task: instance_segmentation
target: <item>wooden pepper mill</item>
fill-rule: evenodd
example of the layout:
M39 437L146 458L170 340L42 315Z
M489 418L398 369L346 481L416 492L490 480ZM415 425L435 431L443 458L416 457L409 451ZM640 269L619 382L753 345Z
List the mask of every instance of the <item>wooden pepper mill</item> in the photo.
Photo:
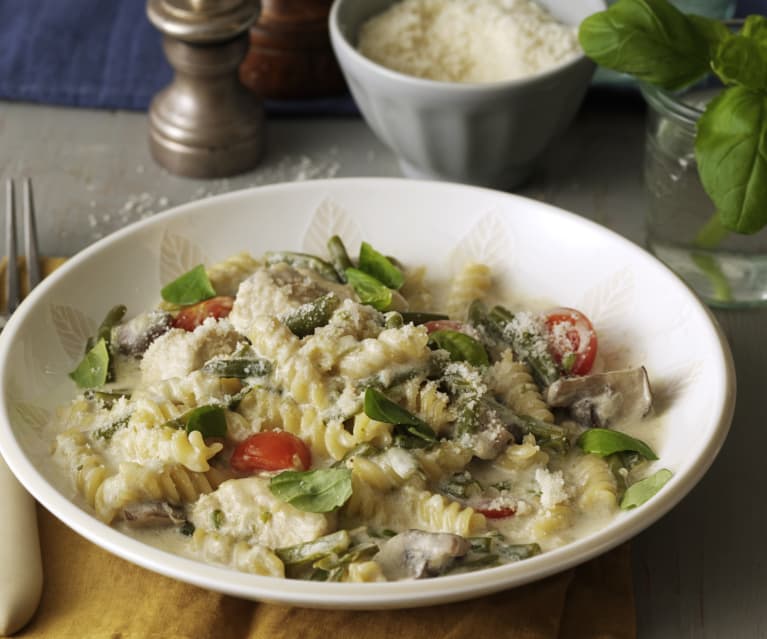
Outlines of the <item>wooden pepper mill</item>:
M240 68L240 76L243 84L260 96L273 99L307 99L340 95L346 92L346 85L331 46L328 28L328 15L333 0L263 0L260 17L250 30L250 50Z
M175 71L174 81L154 97L149 109L150 149L155 160L172 173L188 177L203 178L225 177L249 170L258 163L263 150L264 126L263 108L258 97L243 87L238 77L238 68L248 49L248 30L257 18L260 6L258 0L147 0L147 14L151 22L164 34L163 43L165 54Z

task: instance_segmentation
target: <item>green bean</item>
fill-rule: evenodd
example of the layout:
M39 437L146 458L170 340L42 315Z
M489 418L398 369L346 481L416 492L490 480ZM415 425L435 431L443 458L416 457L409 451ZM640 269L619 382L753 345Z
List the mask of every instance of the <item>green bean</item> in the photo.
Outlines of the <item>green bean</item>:
M347 280L345 272L347 268L352 268L354 265L348 255L345 245L338 235L334 235L328 240L327 247L330 254L330 261L340 281L346 284Z
M83 395L86 399L100 402L106 409L111 409L116 401L122 398L130 399L131 395L131 391L126 390L100 391L89 389L84 391Z
M338 296L331 292L321 296L313 301L301 306L288 315L284 321L286 326L298 337L304 337L313 333L317 327L318 328L327 324L332 316L334 311L339 307L340 303Z
M561 377L559 368L547 349L535 348L537 342L543 339L542 335L529 333L516 334L512 331L505 330L513 318L513 314L502 306L494 306L487 318L497 326L494 330L499 331L502 338L510 344L515 354L527 364L538 384L545 388Z
M275 552L286 566L297 566L316 561L332 553L341 554L349 548L350 542L350 537L348 531L341 530L311 541L287 547L275 549Z
M534 435L538 444L560 452L566 452L569 447L569 442L565 429L555 424L551 424L527 415L519 415L511 409L486 396L482 398L482 403L496 414L512 431L522 435L530 433Z
M416 366L409 368L402 368L393 372L382 371L358 381L355 384L356 388L361 391L368 387L372 387L378 390L386 390L397 386L427 372L427 370L421 366Z
M525 559L541 553L540 545L535 543L529 544L510 544L502 534L482 537L468 538L472 548L467 554L457 559L448 570L448 574L466 571Z
M507 560L515 561L525 559L540 554L541 549L538 543L531 543L529 544L498 544L496 548L500 555Z
M397 328L401 328L405 323L403 317L401 313L396 311L392 311L385 313L384 326L386 329Z
M457 473L440 484L440 490L445 493L453 497L460 499L465 499L482 494L482 488L479 482L473 478L467 473Z
M334 266L328 262L314 255L297 252L281 251L279 252L266 252L265 257L266 263L270 265L281 263L286 263L296 268L306 268L316 272L330 281L341 282Z
M118 324L124 316L127 310L126 305L116 305L109 310L99 326L95 335L87 340L85 352L89 352L102 337L109 348L111 340L111 334L112 328Z
M123 417L115 421L108 425L98 429L93 433L94 437L107 441L111 440L112 436L118 431L127 426L129 421L129 417Z
M209 360L202 368L203 372L219 377L243 379L254 376L258 377L268 375L272 369L272 364L267 360L259 358L238 358L234 358Z

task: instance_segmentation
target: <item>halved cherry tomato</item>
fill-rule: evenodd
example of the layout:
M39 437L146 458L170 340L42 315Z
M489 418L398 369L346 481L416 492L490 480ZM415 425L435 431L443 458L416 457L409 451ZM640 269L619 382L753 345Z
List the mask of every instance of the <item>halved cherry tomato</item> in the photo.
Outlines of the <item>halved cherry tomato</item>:
M549 311L546 315L545 321L548 331L548 346L555 360L567 374L584 375L590 371L595 361L598 346L596 333L590 321L584 314L577 310L569 308L559 308Z
M250 473L262 470L270 471L291 469L296 470L307 470L311 465L311 452L305 443L299 438L287 432L281 431L264 431L253 435L239 444L235 449L230 460L231 467L238 472Z
M505 518L513 515L516 513L516 509L510 506L485 506L487 507L479 506L471 506L475 511L482 514L489 519L496 519Z
M234 298L229 296L214 297L184 308L176 315L172 322L172 326L176 328L180 328L190 332L202 324L209 316L218 319L227 317L231 311L234 303Z
M439 320L432 320L424 323L428 334L432 333L439 330L451 330L461 332L463 332L464 328L463 322L452 320L441 319Z

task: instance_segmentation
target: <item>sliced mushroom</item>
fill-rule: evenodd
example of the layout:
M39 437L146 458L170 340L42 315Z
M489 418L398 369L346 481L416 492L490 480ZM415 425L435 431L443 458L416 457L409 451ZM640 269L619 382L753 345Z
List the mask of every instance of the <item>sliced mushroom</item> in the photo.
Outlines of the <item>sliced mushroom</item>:
M475 456L480 459L486 460L490 460L494 459L507 447L508 443L512 438L512 434L504 427L495 427L491 428L487 428L471 436L471 448Z
M647 373L644 367L614 371L580 377L568 377L559 379L549 386L546 398L549 405L553 407L568 407L573 419L583 426L607 428L616 423L636 421L647 415L652 409L652 394Z
M154 501L130 504L123 509L122 518L128 526L135 528L151 528L183 524L186 518L184 510L181 506L173 505L163 501Z
M113 340L119 351L125 354L136 356L141 356L155 339L170 329L172 316L168 313L157 309L141 314L126 322L115 327L113 334Z
M409 530L391 537L373 559L380 565L385 576L390 580L414 579L442 574L448 568L455 558L463 556L470 551L470 543L463 537L447 533L432 533L419 530Z

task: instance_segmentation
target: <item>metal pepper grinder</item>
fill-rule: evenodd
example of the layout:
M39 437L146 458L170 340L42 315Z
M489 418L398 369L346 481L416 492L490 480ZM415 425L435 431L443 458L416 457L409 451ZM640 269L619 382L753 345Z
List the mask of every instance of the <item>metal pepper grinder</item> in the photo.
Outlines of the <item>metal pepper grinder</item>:
M164 34L163 43L165 54L175 71L174 81L154 97L149 110L150 136L150 150L155 160L173 174L197 178L212 178L229 176L249 170L258 163L263 150L264 126L263 109L259 98L243 87L238 78L238 66L249 49L248 30L258 16L261 4L256 0L147 0L147 14L151 22Z

